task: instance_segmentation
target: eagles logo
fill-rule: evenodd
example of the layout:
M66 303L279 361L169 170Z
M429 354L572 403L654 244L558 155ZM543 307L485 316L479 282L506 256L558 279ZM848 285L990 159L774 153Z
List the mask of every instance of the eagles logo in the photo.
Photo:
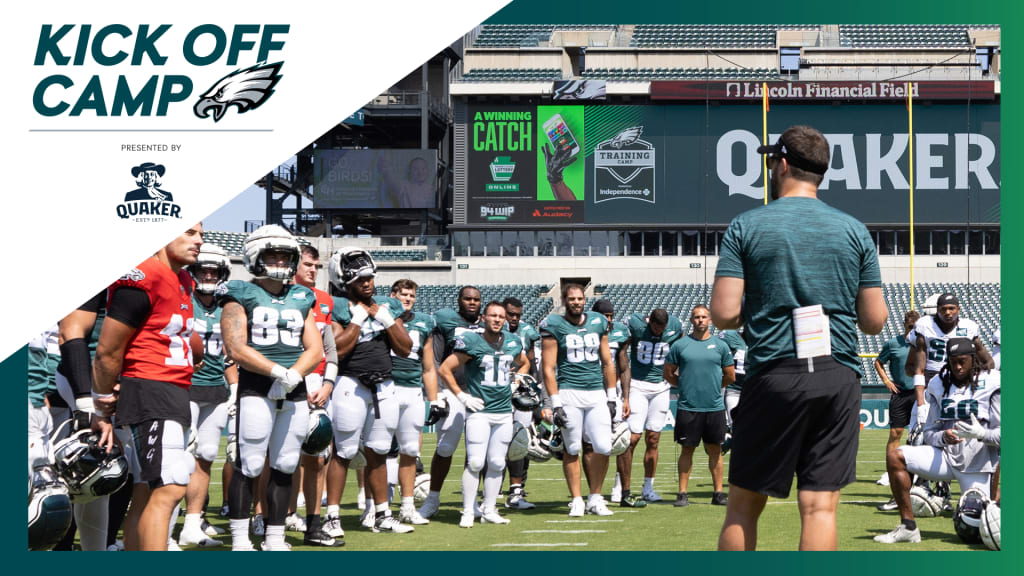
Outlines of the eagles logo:
M218 122L232 105L237 107L240 114L261 106L274 92L274 88L281 77L280 72L283 62L268 64L259 64L233 72L221 79L202 95L193 108L195 115L200 118L208 118L212 112L213 121Z
M635 143L639 138L643 131L643 126L636 126L623 130L608 142L610 146L616 149L621 149L623 146Z
M144 273L140 270L136 268L127 273L120 278L120 280L138 282L142 280L146 277Z

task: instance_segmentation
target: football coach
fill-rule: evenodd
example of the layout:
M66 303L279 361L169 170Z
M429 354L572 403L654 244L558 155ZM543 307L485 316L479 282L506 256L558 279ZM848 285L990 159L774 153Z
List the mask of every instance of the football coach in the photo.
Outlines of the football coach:
M800 550L835 550L837 543L836 515L840 489L855 480L856 454L858 449L861 369L857 351L857 326L867 334L879 334L887 319L876 248L863 223L819 200L816 194L831 161L829 143L819 131L806 125L788 128L774 145L760 147L757 152L768 155L772 202L735 217L723 237L711 302L711 319L719 329L735 329L745 324L749 367L736 418L729 475L730 495L719 543L719 550L756 550L758 520L768 497L787 498L796 474L801 527Z

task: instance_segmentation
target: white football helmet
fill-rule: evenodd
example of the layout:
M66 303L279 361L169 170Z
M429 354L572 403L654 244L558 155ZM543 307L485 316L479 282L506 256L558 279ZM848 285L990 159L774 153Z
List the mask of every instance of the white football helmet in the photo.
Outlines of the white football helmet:
M300 250L299 245L293 235L281 226L271 224L263 226L255 230L247 237L244 245L243 262L247 270L256 278L268 278L284 281L291 279L294 275L300 260ZM281 251L289 253L289 259L287 264L283 266L266 266L263 260L264 254L269 251Z
M982 540L989 549L997 551L1001 549L1001 541L1000 520L1001 514L999 502L988 502L984 509L980 527L980 534Z
M328 269L330 282L336 289L341 290L350 283L358 278L375 276L377 267L371 255L364 249L357 247L342 247L336 251L331 256Z
M225 250L216 244L206 243L201 245L197 262L188 266L188 270L196 282L196 292L203 294L213 294L219 284L227 281L230 275L230 261ZM214 283L200 282L199 275L200 269L214 269L217 273L217 279Z
M508 461L518 461L523 459L527 456L530 444L530 435L528 429L519 422L514 422L512 440L508 446L507 455Z
M612 446L610 456L616 457L626 452L630 443L631 435L628 423L624 421L620 421L613 427L612 436Z
M922 306L922 311L925 315L934 316L937 312L938 300L941 295L940 293L935 293L928 297L925 301Z

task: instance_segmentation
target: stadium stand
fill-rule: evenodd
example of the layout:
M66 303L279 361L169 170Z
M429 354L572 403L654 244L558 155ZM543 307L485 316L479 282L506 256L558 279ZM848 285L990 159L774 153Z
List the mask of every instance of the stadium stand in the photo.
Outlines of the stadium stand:
M936 48L951 47L960 48L971 45L968 29L997 29L992 25L919 25L899 24L897 25L840 25L840 43L842 47L861 48Z
M549 81L562 79L563 74L561 70L556 68L502 69L488 69L480 68L464 73L463 80L477 82L500 81L504 82L513 81Z
M598 30L614 30L616 25L582 25L533 24L529 25L484 25L474 40L473 47L507 47L536 46L541 42L549 42L554 29L569 31Z
M701 48L705 47L726 48L775 48L778 25L684 25L660 24L658 25L637 25L630 43L632 47L646 48L659 47L686 47ZM809 24L806 28L814 28Z
M780 77L778 70L771 68L758 68L754 69L740 68L596 68L586 70L581 73L582 78L614 80L702 80L706 79L719 80L776 80Z

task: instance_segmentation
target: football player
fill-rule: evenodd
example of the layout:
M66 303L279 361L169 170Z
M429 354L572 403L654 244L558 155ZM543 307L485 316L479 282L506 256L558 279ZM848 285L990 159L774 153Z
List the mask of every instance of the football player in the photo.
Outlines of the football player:
M628 418L629 414L622 406L623 393L621 382L630 378L628 356L625 352L624 344L629 340L629 328L625 323L614 321L614 304L606 299L599 299L593 305L591 311L604 315L609 320L610 326L608 339L610 352L615 365L616 381L616 399L618 408L613 422L613 426L621 422L624 417ZM622 486L621 477L617 470L610 500L614 503L622 503ZM646 507L646 501L633 496L633 507ZM616 465L618 470L618 463L621 458L616 458Z
M197 262L187 267L195 282L192 300L194 315L193 329L203 340L203 363L194 372L189 390L192 431L196 434L195 445L196 468L190 479L186 493L186 516L178 541L181 546L196 545L203 547L220 546L222 542L209 537L203 530L201 517L208 493L212 463L218 454L220 439L226 426L233 393L237 392L237 370L236 366L226 367L220 325L221 309L214 297L217 287L227 281L230 274L230 261L222 247L205 242L201 247Z
M498 514L495 504L503 480L505 459L512 438L513 424L511 399L514 367L520 373L528 373L530 367L521 339L503 328L506 321L505 307L497 301L490 301L484 309L484 331L482 335L467 331L455 338L454 353L441 364L439 372L449 389L468 410L465 426L467 460L462 477L463 510L459 525L463 528L472 528L475 517L474 512L480 475L486 465L481 519L482 523L507 524L511 521ZM465 366L465 391L457 383L453 370Z
M119 426L130 427L136 454L132 459L134 482L131 508L125 520L125 545L130 550L168 550L169 525L174 519L173 511L184 496L195 465L194 457L185 450L191 419L189 392L193 371L192 331L193 327L192 279L184 268L196 262L203 242L201 222L190 228L111 286L106 317L98 340L93 369L92 395L97 416L92 425L101 432L100 443L110 449L115 441L110 417L116 412ZM120 390L114 393L119 378Z
M411 349L408 357L402 357L392 351L392 371L399 402L399 416L396 434L399 452L398 461L398 478L401 491L401 502L399 521L415 525L426 524L430 521L421 516L415 506L414 495L417 459L420 453L422 429L425 421L426 401L434 404L437 400L437 382L434 361L433 345L431 336L434 330L434 319L428 314L413 312L416 300L418 284L408 279L400 279L391 286L391 297L401 302L404 311L401 318L411 341Z
M430 475L430 490L424 502L418 510L421 516L428 519L438 511L440 503L440 492L451 466L452 458L462 434L465 421L465 410L454 394L444 388L438 393L438 402L431 405L431 414L426 424L431 425L443 418L441 425L437 430L437 446L431 462ZM467 331L482 333L483 329L480 316L481 296L479 289L472 286L464 286L459 290L457 302L458 310L442 309L434 313L435 327L433 344L436 364L440 364L453 353L455 338ZM455 375L457 379L462 379L462 371L457 371Z
M543 341L542 363L546 386L553 406L553 422L562 429L564 443L563 470L572 497L569 516L582 517L585 512L603 516L612 515L601 494L611 448L612 422L617 412L615 385L615 371L608 344L609 321L599 313L583 311L586 300L583 286L567 282L562 289L562 301L565 307L565 315L549 314L539 326ZM579 456L585 436L595 451L589 460L590 495L586 506L581 496L581 472Z
M959 316L961 306L956 296L950 293L944 293L939 296L935 314L922 317L918 320L908 338L913 348L907 358L905 368L906 374L912 377L914 382L917 408L917 424L923 424L927 421L929 408L925 396L925 386L935 376L945 363L946 344L951 337L966 338L973 341L979 359L987 371L995 367L990 355L981 341L978 325L973 321Z
M392 375L391 352L403 357L409 356L412 343L400 317L404 311L400 302L392 297L374 297L376 266L368 252L359 248L341 248L332 255L329 268L331 285L343 295L335 298L332 320L339 360L339 376L331 403L331 418L335 431L336 453L329 466L328 474L336 477L328 492L328 509L324 531L336 538L344 534L340 522L339 507L350 461L358 454L361 444L366 462L365 480L375 503L366 502L364 521L374 520L370 528L375 532L407 533L413 530L412 526L400 523L389 511L386 461L399 421L399 402Z
M940 372L929 381L925 395L930 408L923 435L924 446L901 446L887 454L887 467L890 477L890 486L901 516L901 524L890 532L876 536L874 540L881 543L920 542L921 534L916 524L911 498L911 475L915 474L929 480L957 480L962 493L973 488L989 496L991 477L998 465L1001 434L1000 421L1001 392L999 372L986 370L985 364L971 339L954 336L947 341L943 356L946 360Z
M293 477L293 487L290 502L290 514L286 521L286 528L304 532L303 543L309 546L334 547L345 543L336 540L323 530L320 515L321 498L326 482L326 463L331 454L329 450L322 454L307 454L303 452L300 456L300 466L296 473L298 483ZM318 271L322 267L319 262L320 254L315 247L305 244L300 247L300 259L292 283L311 289L316 299L316 305L313 310L315 322L321 336L325 355L311 374L306 377L308 387L319 388L323 382L334 383L336 379L338 360L331 319L334 303L333 298L326 292L315 287ZM305 496L306 516L305 523L297 514L297 502L299 487Z
M725 388L724 398L728 426L731 430L733 418L733 410L738 406L742 390L742 386L745 375L747 344L738 330L723 330L718 333L718 337L722 339L729 348L733 356L734 364L735 381Z
M284 533L293 473L298 465L301 447L306 435L310 405L324 406L332 391L331 382L325 382L317 389L305 380L324 357L322 341L315 319L316 300L312 291L306 287L287 283L293 277L300 258L299 244L288 231L278 225L265 225L252 232L245 240L243 259L245 267L254 277L251 282L233 280L217 289L218 300L223 307L221 326L226 351L238 366L238 385L236 414L238 468L232 475L228 498L233 550L245 551L254 549L249 538L249 512L252 504L254 483L269 463L270 474L266 497L264 550L288 551Z
M676 415L675 440L682 446L678 463L679 489L674 506L683 507L689 504L687 489L693 462L692 457L697 445L703 441L705 451L708 456L714 491L711 501L712 505L726 505L729 501L723 490L724 469L721 452L727 429L723 390L735 380L733 355L724 340L710 337L710 311L705 305L697 305L692 310L690 320L692 330L690 334L676 341L669 350L663 369L663 377L673 386L678 386L679 401Z
M617 460L617 466L622 486L622 506L635 508L639 500L630 493L631 472L634 450L642 436L645 442L644 468L645 474L641 497L645 502L657 502L663 499L654 489L653 483L658 459L658 448L661 431L665 426L669 410L670 385L662 376L665 360L671 345L684 334L681 320L668 314L665 309L657 308L646 319L639 314L634 314L628 319L629 339L622 347L624 353L628 348L630 379L622 381L623 395L623 411L629 414L627 419L631 434L629 447Z
M534 361L534 347L540 340L540 335L534 327L528 323L521 321L523 310L523 304L518 298L508 297L501 303L505 308L508 332L520 338L529 364L528 370L532 372L536 370L536 365ZM507 465L509 473L509 492L505 502L506 508L522 510L533 509L535 505L526 500L525 483L530 461L526 458L518 460L508 461ZM521 423L524 427L528 427L534 423L534 412L513 409L513 420Z
M913 378L905 373L906 358L912 347L907 338L921 316L918 312L911 310L905 313L903 324L905 333L886 342L874 362L874 368L886 387L891 393L889 404L889 418L890 432L886 447L886 454L897 449L904 430L910 422L911 414L916 399L916 395ZM878 506L880 510L896 510L895 499ZM885 370L885 363L889 363L889 375ZM888 483L888 471L884 480Z
M1000 347L1000 328L997 328L992 336L993 350L992 354L994 367L995 370L1001 370Z

